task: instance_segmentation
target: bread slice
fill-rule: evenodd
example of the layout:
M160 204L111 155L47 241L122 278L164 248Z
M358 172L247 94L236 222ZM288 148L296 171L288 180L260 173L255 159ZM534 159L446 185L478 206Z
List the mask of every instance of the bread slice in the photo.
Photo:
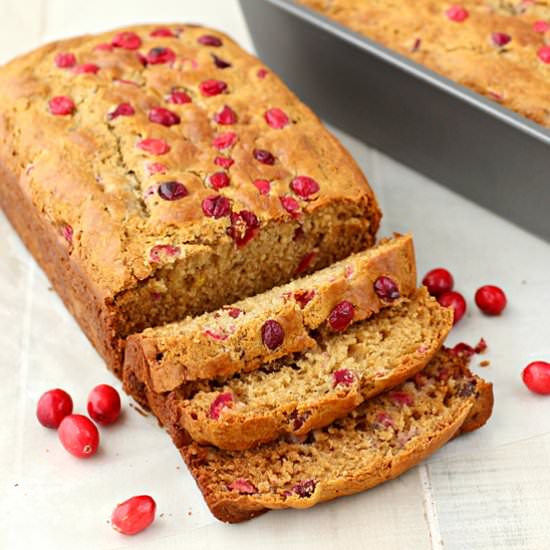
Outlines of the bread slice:
M273 440L285 434L303 436L313 429L321 427L348 413L364 401L404 381L426 366L440 348L452 326L452 311L442 307L422 287L411 299L391 308L387 308L369 319L356 324L342 334L326 333L318 338L316 347L301 355L282 359L253 372L236 376L223 383L205 382L191 398L185 399L185 391L176 391L167 398L174 410L173 414L178 426L186 430L195 441L229 450L244 450Z
M182 447L181 452L213 514L222 521L237 522L252 518L270 509L291 508L308 508L318 503L365 490L398 476L437 450L455 435L481 427L491 415L493 401L492 386L471 373L466 366L467 359L455 356L448 351L441 351L424 371L395 389L365 402L348 416L325 428L313 431L303 443L282 440L245 452L232 452L193 444Z
M290 353L303 351L316 345L311 333L323 325L332 325L339 331L345 329L349 324L366 318L412 294L416 287L416 273L413 243L410 234L385 240L375 247L354 255L313 274L210 313L148 330L128 338L124 362L140 371L140 377L155 392L171 391L187 381L230 376L238 372L250 371ZM341 303L349 309L343 313L351 313L350 320L338 314Z

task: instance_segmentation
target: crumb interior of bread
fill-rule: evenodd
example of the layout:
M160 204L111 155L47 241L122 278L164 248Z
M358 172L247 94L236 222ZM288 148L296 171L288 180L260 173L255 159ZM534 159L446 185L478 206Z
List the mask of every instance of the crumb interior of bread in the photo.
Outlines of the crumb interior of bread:
M237 248L234 243L226 240L218 245L198 246L194 252L181 259L158 270L149 278L136 287L119 294L115 301L116 308L122 311L118 332L122 336L141 331L146 328L165 324L181 319L188 315L198 315L287 282L292 279L301 260L307 253L316 252L310 270L319 269L329 265L373 244L373 237L369 231L370 221L359 205L341 202L332 204L298 220L284 223L272 221L262 226L258 234L242 248Z
M350 478L376 468L380 461L397 459L415 446L417 438L427 433L434 434L448 426L468 400L475 399L477 380L464 365L464 361L441 352L428 366L411 380L390 391L365 402L348 416L324 428L312 431L304 443L288 442L283 440L254 449L241 452L223 451L210 446L203 461L199 467L201 479L208 480L208 490L220 496L232 494L238 497L238 490L229 487L237 480L245 480L253 485L255 497L279 497L283 499L296 494L296 487L308 481L314 483ZM402 394L409 396L411 404L402 404Z

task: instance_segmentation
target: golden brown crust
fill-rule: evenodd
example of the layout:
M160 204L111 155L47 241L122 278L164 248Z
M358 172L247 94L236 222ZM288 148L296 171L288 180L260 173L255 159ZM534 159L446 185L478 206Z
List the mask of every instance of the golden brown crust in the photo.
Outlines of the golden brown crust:
M467 87L544 126L550 127L550 63L544 62L537 52L548 44L550 29L547 25L550 20L550 3L546 0L534 2L524 2L513 0L465 0L455 3L467 11L467 17L461 21L452 20L446 13L453 3L447 0L423 0L412 2L397 0L298 0L303 4L344 25ZM538 31L534 25L540 21Z

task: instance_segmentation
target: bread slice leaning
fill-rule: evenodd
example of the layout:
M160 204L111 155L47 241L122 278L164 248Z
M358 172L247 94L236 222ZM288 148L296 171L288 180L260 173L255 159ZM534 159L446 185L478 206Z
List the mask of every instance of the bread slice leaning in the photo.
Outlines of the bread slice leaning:
M491 414L493 402L492 386L469 371L466 359L444 350L439 353L430 364L413 379L386 393L367 401L346 417L325 428L316 430L302 443L282 440L251 450L240 452L225 451L192 443L181 448L181 453L214 515L223 522L238 522L249 519L271 509L292 508L308 508L321 502L363 491L398 476L430 455L457 434L476 429L483 425Z
M143 379L152 390L158 392L170 391L189 381L231 376L238 372L248 372L290 353L301 352L316 345L311 333L320 327L330 325L331 314L338 305L347 302L352 308L353 315L348 324L365 319L411 295L416 287L416 272L413 243L410 234L382 241L375 247L351 256L324 269L302 278L210 313L144 331L128 338L125 353L125 363L140 370ZM395 293L381 292L376 285L380 278L390 279L395 287Z
M290 356L252 372L231 378L224 383L205 382L191 398L185 399L185 392L176 390L168 396L167 405L171 409L176 428L184 428L197 443L210 444L229 450L244 450L273 440L284 435L303 437L313 429L319 428L348 413L364 401L404 381L426 366L440 348L452 326L452 311L442 307L427 292L425 288L421 288L410 299L390 308L386 308L376 315L351 327L342 334L326 333L318 336L316 346L302 355Z

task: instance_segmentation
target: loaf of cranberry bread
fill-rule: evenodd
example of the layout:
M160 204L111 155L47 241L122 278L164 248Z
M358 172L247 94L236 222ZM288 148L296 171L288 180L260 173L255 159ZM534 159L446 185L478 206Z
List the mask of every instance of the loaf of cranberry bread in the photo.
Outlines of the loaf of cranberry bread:
M546 0L415 0L297 0L301 3L387 47L394 50L544 126L550 127L550 2Z
M197 26L176 24L164 27L142 26L49 44L0 68L0 205L94 345L119 375L125 336L129 334L209 310L289 281L294 277L325 266L373 244L381 216L375 198L359 168L339 143L269 69L223 34Z
M231 378L223 383L209 382L198 384L193 393L189 388L171 393L167 398L167 406L172 408L170 417L174 423L173 429L184 429L196 443L213 445L228 450L244 450L286 435L302 438L313 429L323 427L353 410L365 400L399 384L426 366L441 347L452 326L452 310L443 307L422 288L410 300L383 310L375 316L354 325L342 334L326 333L317 337L315 347L306 353L282 359L250 373Z
M492 386L471 373L467 367L467 359L442 349L424 370L394 389L365 402L347 416L324 428L312 431L303 441L283 439L245 452L226 451L180 439L177 432L171 434L214 515L222 521L237 522L249 519L271 509L290 508L308 508L320 502L359 492L396 477L434 452L455 435L481 427L490 418L493 402ZM150 406L160 420L170 428L170 409L166 407L166 397L146 390ZM137 380L132 392L142 396L143 387Z
M210 379L253 370L291 353L303 351L316 345L313 332L325 325L333 332L341 332L352 323L364 319L412 294L416 286L416 271L413 243L410 235L398 236L384 240L376 246L351 256L326 268L292 282L203 315L167 325L149 329L128 338L125 360L132 368L140 368L141 376L154 391L161 392L173 390L185 382L201 379Z

